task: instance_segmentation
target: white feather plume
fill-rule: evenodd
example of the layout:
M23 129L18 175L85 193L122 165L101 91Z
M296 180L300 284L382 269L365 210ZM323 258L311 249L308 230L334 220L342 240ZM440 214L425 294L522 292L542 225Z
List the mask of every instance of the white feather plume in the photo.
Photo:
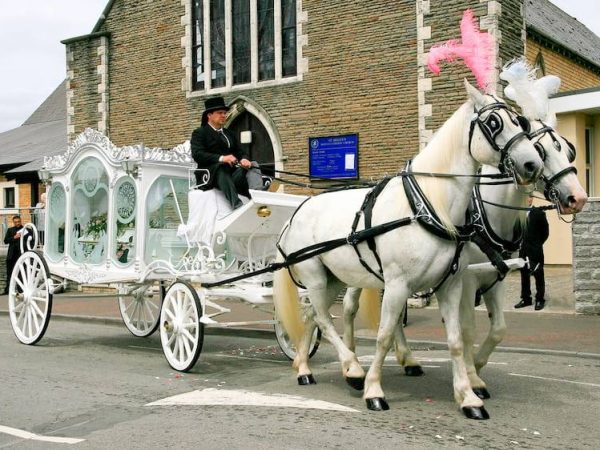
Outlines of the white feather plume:
M551 75L536 79L535 75L536 69L531 67L523 58L519 58L508 63L503 69L499 78L509 83L504 92L506 97L514 101L521 107L523 115L531 120L555 121L555 115L549 111L549 96L557 92L560 86L561 81L559 77Z

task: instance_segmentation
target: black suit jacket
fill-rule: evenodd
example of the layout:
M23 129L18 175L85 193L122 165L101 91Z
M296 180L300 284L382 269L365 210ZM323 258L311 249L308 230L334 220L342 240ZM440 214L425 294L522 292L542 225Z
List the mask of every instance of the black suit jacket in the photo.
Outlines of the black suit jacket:
M16 233L19 231L23 232L24 231L23 227L13 227L8 228L6 234L4 238L4 243L8 245L7 256L7 260L16 261L21 254L20 247L20 239L14 239Z
M528 215L526 228L522 244L520 256L528 256L532 262L543 264L544 260L543 245L549 236L549 225L545 213L542 209L533 207Z
M213 175L215 171L219 166L219 157L232 154L239 160L244 159L249 159L248 155L240 145L234 133L227 129L223 129L226 136L230 144L229 148L219 132L215 131L210 125L207 124L198 128L193 131L190 143L192 156L198 165L198 168L208 169L210 173L210 179L208 187L213 187L212 179L214 179Z

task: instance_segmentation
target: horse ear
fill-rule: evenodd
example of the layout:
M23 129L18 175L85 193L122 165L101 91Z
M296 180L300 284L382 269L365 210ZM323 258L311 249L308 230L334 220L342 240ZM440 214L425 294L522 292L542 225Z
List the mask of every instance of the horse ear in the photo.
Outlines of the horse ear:
M476 88L471 85L465 77L464 82L465 88L470 98L475 104L479 108L485 106L485 99L483 94Z

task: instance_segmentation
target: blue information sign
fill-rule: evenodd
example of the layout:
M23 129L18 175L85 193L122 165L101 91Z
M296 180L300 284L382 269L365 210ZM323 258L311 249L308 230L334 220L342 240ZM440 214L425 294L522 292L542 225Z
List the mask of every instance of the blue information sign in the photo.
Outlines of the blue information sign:
M311 177L316 177L332 179L353 178L358 178L358 134L348 134L350 135L333 136L309 138L309 173Z

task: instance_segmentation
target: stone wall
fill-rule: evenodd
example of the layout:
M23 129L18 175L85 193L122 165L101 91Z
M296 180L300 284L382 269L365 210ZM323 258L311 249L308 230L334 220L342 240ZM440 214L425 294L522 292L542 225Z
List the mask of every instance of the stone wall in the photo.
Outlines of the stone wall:
M573 271L576 312L586 314L600 314L600 269L597 263L600 257L600 198L590 198L582 213L578 214L572 227L573 237Z

